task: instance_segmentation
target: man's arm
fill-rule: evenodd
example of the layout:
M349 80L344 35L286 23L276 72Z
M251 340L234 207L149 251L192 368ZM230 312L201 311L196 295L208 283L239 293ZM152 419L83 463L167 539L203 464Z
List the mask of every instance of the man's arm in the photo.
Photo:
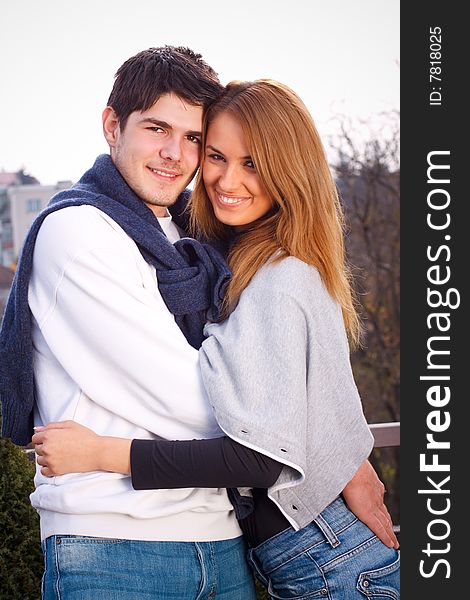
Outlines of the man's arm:
M383 499L384 499L385 488L371 464L367 459L358 469L353 477L343 490L342 494L350 510L376 534L383 543L390 547L398 548L399 544L396 536L393 530L393 526L391 518Z
M44 339L55 357L70 377L93 402L139 427L166 438L190 439L196 437L212 437L221 433L207 401L200 378L197 351L189 345L166 307L160 294L151 267L144 262L136 246L114 222L92 207L75 207L61 210L47 217L39 232L34 255L33 275L29 293L30 305Z

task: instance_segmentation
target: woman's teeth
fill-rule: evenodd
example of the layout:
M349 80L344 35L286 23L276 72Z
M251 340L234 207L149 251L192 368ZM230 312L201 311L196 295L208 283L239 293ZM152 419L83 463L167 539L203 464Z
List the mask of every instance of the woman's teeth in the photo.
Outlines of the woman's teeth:
M221 203L230 205L239 204L245 200L246 200L246 198L238 197L239 198L233 197L228 197L221 194L218 194L218 198Z

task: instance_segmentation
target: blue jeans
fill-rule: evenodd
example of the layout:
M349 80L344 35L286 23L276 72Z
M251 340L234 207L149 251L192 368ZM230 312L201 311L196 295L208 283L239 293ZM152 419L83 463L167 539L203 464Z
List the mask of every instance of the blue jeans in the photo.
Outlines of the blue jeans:
M42 600L193 600L206 599L235 600L255 600L253 576L246 562L246 547L242 537L230 540L211 542L151 542L63 535L49 537L43 543L45 570L42 585Z
M383 600L394 600L399 598L400 580L399 553L385 546L346 506L342 498L337 498L311 524L300 530L286 529L248 552L248 558L258 578L272 598L286 600L309 600L315 598L334 600L364 600L368 598L379 598Z

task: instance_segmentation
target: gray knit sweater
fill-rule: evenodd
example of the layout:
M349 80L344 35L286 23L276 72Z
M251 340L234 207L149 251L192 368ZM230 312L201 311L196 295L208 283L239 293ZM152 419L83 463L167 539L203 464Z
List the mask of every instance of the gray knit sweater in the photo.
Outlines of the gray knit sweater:
M305 526L338 496L359 466L369 455L373 446L373 439L365 419L350 365L348 344L340 307L328 293L316 269L293 257L289 257L260 269L243 293L235 310L225 322L206 325L207 337L200 351L200 362L204 383L220 427L233 439L280 461L285 465L278 480L268 491L269 496L278 506L296 529Z

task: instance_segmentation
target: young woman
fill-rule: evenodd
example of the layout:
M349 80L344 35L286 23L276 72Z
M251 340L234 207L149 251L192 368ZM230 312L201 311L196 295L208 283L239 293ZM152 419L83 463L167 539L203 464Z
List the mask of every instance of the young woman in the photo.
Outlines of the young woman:
M225 437L212 440L175 441L157 440L128 440L102 437L75 423L51 424L33 437L45 476L74 471L106 470L132 474L135 489L190 487L228 487L249 547L249 562L273 599L329 597L344 600L374 596L399 598L399 556L396 549L387 547L346 506L340 494L372 450L372 441L350 367L348 342L357 343L360 327L354 304L344 254L342 214L335 187L318 133L306 108L294 92L282 84L269 80L229 83L223 97L209 108L204 120L203 165L192 196L191 219L196 233L228 249L228 259L233 275L226 291L223 321L207 324L200 354L201 373L207 393Z

